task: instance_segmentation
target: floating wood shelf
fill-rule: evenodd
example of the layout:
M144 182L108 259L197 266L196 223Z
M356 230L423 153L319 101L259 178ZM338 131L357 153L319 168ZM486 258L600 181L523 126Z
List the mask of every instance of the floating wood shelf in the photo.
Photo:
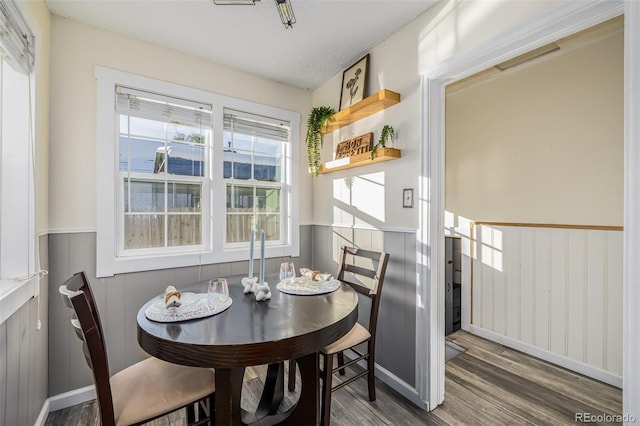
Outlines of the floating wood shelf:
M371 160L371 153L367 152L362 154L358 154L350 157L346 157L342 159L336 160L320 165L318 173L323 174L351 168L363 166L396 159L401 158L401 150L392 148L378 148L375 154L375 158Z
M331 120L327 126L323 131L324 134L334 131L340 128L353 123L368 116L394 105L400 102L400 94L389 90L384 89L345 109L334 114Z

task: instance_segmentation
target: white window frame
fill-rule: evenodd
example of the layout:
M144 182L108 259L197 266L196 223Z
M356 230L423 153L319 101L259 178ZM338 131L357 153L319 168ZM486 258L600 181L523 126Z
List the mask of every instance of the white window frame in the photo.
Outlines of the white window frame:
M120 170L119 164L115 166L118 174L116 189L116 256L125 258L135 256L171 255L177 253L187 253L200 252L209 247L208 240L209 233L208 229L209 223L203 219L209 216L209 203L203 204L200 211L202 231L202 240L200 244L169 247L164 246L160 247L125 249L124 245L125 211L125 197L124 184L127 179L134 181L142 181L167 184L168 182L190 184L199 183L202 197L208 194L210 181L208 173L212 170L208 167L210 157L209 153L212 136L210 133L204 148L206 174L202 176L174 175L162 171L154 174ZM198 104L180 99L163 99L167 96L153 96L157 94L133 91L135 96L150 97L158 100L171 101L183 101L182 104L188 106L198 106ZM166 243L168 220L169 214L166 205L167 200L165 197L165 211L156 213L164 216L165 233L164 237ZM117 149L119 146L119 138L121 131L118 118L124 113L116 111L117 141L115 142ZM199 105L204 108L209 105ZM135 117L136 113L128 115ZM207 131L212 130L209 125ZM119 155L118 148L115 155ZM132 90L123 89L128 92ZM167 190L165 186L165 196Z
M35 183L33 179L33 161L30 136L34 134L35 128L29 117L33 112L35 93L35 78L14 70L4 58L0 58L0 104L0 195L0 228L2 235L0 246L0 324L2 324L31 298L39 294L39 282L35 273L37 269L35 221Z
M284 143L282 149L281 159L282 163L281 172L281 180L277 182L257 180L253 177L249 179L223 178L225 189L229 185L248 187L255 189L264 188L281 189L280 202L280 215L286 217L285 212L290 211L288 207L287 187L292 181L291 170L291 166L293 155L291 143ZM280 242L266 241L264 246L276 246L289 243L291 239L289 225L287 220L281 220L280 227ZM226 220L229 214L225 214L225 224L223 238L223 244L226 249L232 249L245 246L245 243L228 243L226 232L227 228ZM249 114L245 111L230 111L227 107L225 113L248 117L255 116L255 114ZM252 149L252 170L255 164L253 158L256 152ZM274 120L268 117L262 117L269 121L283 121L281 120ZM289 133L292 133L291 123L289 123ZM255 199L253 200L255 211Z
M224 226L215 226L226 221L226 182L220 172L223 168L223 115L225 108L280 119L290 122L290 148L283 153L284 165L283 206L282 217L286 224L286 240L278 244L267 244L264 255L268 257L299 256L299 209L292 205L299 200L298 189L293 177L298 175L299 140L300 113L229 97L125 72L98 66L94 71L97 82L96 190L97 224L97 277L106 277L121 273L237 261L249 261L249 245L238 247L230 247L225 244ZM154 254L142 254L135 256L117 256L117 211L119 199L119 174L117 156L118 119L115 109L115 88L119 85L130 87L159 94L197 101L212 106L211 149L206 150L208 173L210 180L206 194L203 186L203 198L208 205L203 210L203 246L196 249L180 247L170 253Z

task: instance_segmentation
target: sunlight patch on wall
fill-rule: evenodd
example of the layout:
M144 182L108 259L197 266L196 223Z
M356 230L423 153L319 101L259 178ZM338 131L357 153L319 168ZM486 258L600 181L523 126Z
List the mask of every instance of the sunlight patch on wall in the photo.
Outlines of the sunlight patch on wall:
M334 215L333 220L333 224L352 225L359 225L376 228L385 222L385 172L377 172L377 173L334 179L333 184Z
M372 174L353 177L352 196L352 205L364 213L382 222L385 221L385 172L372 173Z
M354 224L355 220L353 215L347 211L337 206L333 206L333 224L340 226L351 226Z
M449 211L445 211L444 215L445 231L445 235L449 236L460 237L462 240L462 253L466 256L471 256L471 229L473 221L471 219L461 216Z
M502 231L486 226L479 226L480 255L480 259L484 264L493 268L496 270L501 272L503 268L503 238Z

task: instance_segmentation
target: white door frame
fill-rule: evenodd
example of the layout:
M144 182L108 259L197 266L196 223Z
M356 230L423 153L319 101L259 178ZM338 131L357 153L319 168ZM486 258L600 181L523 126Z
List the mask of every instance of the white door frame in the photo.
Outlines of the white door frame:
M640 2L633 1L591 1L568 2L520 27L502 34L467 52L454 56L430 69L421 79L423 118L419 196L419 222L417 248L416 359L416 391L431 411L444 400L444 262L445 120L445 87L449 84L541 46L588 28L624 13L628 16L625 20L625 134L624 277L624 325L623 368L624 412L640 419L640 365L631 361L640 359L640 335L626 324L640 324L640 290L640 235L640 14Z

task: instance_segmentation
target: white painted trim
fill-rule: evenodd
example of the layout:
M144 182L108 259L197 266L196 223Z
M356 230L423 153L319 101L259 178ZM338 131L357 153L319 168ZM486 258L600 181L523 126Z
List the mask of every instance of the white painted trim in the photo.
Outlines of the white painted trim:
M559 366L600 381L622 389L622 377L612 373L554 353L509 337L493 332L471 324L468 331L472 334L501 344L508 347Z
M419 408L424 410L429 411L428 404L421 400L416 390L394 374L377 363L375 363L376 378L389 386L408 400ZM353 360L354 354L349 351L344 354L346 360L349 361ZM356 364L366 370L367 366L366 361L362 360Z
M45 426L47 418L50 413L56 411L89 401L96 398L95 385L92 385L77 389L50 397L45 400L37 418L34 423L34 426Z
M640 323L640 264L640 193L640 119L640 50L640 3L635 0L626 0L625 5L625 124L625 156L624 179L625 184L624 195L624 247L623 346L623 413L629 418L640 419L640 347L640 335L637 328ZM630 424L629 420L624 423Z
M442 161L445 143L444 126L445 87L449 84L548 43L608 20L623 13L624 5L620 0L606 1L589 0L565 2L548 13L533 19L523 26L507 31L477 46L469 51L454 56L430 68L421 79L423 117L422 128L421 161L419 193L419 225L417 242L416 371L416 387L421 400L429 402L430 408L435 409L444 399L444 315L439 313L444 305L444 283L443 242L445 230L442 218L444 214L444 166ZM638 223L640 213L640 206L625 204L625 229L630 216ZM625 58L636 57L632 62L637 63L638 49L633 50L626 46ZM634 26L636 36L638 20L625 19L626 30ZM636 257L624 257L635 263L640 255L640 245L632 252ZM627 98L626 116L628 121L635 120L628 110L630 102ZM639 307L640 290L634 289L639 295L630 303ZM640 388L633 398L633 405L638 407ZM640 161L633 160L632 167L636 171L640 166ZM634 352L636 361L640 354L640 342ZM640 371L630 378L640 383ZM636 196L639 190L637 180L633 184ZM640 241L640 236L633 235L634 243ZM629 0L626 5L636 7L633 1ZM625 140L630 146L630 137L627 133ZM632 279L638 280L638 272ZM632 308L625 306L625 312ZM638 122L633 127L638 129ZM625 176L626 183L630 176ZM627 96L632 98L635 93Z
M49 407L49 411L52 412L56 411L86 402L96 398L96 394L95 385L92 385L62 393L48 398Z
M417 230L416 228L385 227L375 227L363 225L337 224L323 223L310 223L307 225L314 226L320 226L338 228L344 228L362 230L368 230L386 232L392 232L403 233L416 234Z
M97 81L96 172L98 179L96 183L97 203L96 275L100 278L120 273L153 270L214 263L248 260L248 247L234 249L225 247L223 240L223 228L211 224L225 222L225 209L216 208L217 201L225 199L225 188L227 182L215 177L208 186L209 202L203 210L203 246L192 251L170 251L160 254L118 256L116 246L119 229L114 213L121 198L117 196L119 188L117 167L115 159L116 151L115 141L117 129L113 105L116 85L123 85L185 99L191 99L213 106L213 144L209 153L209 167L211 171L222 169L223 156L213 156L213 152L222 149L223 112L226 108L284 120L290 122L290 151L288 156L291 160L283 184L283 190L290 201L287 205L288 211L282 213L286 218L288 227L287 240L275 246L266 243L265 257L299 256L299 206L294 204L299 202L297 180L298 166L295 159L299 158L300 113L243 100L96 65L95 76ZM206 184L202 190L208 190Z
M81 229L83 228L77 229L60 228L58 229L50 229L48 230L48 234L68 234L89 233L96 233L97 231L95 228L91 229L92 228Z
M363 225L346 225L325 223L313 222L298 223L300 227L305 226L322 226L331 227L348 228L362 230L375 230L385 232L392 232L401 233L416 234L418 230L415 228L393 227L375 227ZM61 228L57 229L50 229L41 233L40 236L55 234L68 234L91 233L95 233L98 231L94 228L78 229L70 229Z
M50 407L50 402L48 397L44 402L39 413L39 414L34 423L34 426L44 426L46 423L47 418L50 412L51 412Z
M96 398L96 393L94 384L81 388L56 395L45 400L42 408L34 426L44 426L49 413L73 406ZM429 411L427 404L419 398L417 391L401 379L376 363L376 377L407 399L419 408ZM350 359L349 354L345 354L346 359ZM363 364L362 360L359 364Z
M423 401L419 396L415 388L414 388L383 367L376 363L375 365L376 377L393 389L419 408L424 410L429 411L428 404Z
M444 266L444 238L444 143L437 142L444 139L444 86L423 76L421 80L422 98L422 116L431 118L422 122L421 167L419 190L419 226L416 251L417 282L416 327L416 388L421 399L433 409L444 401L444 367L445 359L444 336Z
M25 281L0 280L0 325L8 319L23 306L33 297L36 296L36 289L32 281L38 277Z

